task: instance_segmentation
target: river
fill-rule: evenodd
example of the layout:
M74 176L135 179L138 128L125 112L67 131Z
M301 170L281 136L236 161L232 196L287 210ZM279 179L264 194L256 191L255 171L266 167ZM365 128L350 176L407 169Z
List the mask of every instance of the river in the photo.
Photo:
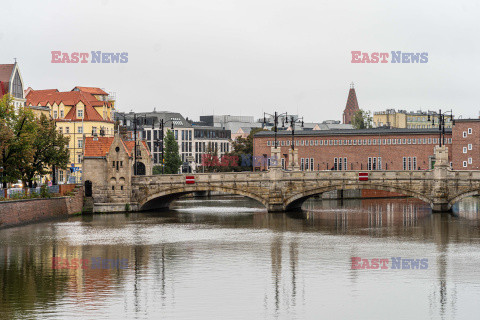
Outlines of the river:
M480 219L479 198L467 198L454 207L455 215L432 213L427 205L416 199L321 200L312 198L306 202L302 212L270 214L252 200L238 197L185 198L174 203L169 211L122 214L104 214L72 217L68 219L0 230L0 319L321 319L480 319ZM377 268L374 259L388 259Z

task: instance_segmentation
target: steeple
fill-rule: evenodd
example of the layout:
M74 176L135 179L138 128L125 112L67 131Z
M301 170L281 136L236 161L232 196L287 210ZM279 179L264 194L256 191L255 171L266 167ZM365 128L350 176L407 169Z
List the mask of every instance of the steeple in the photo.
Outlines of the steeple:
M343 123L346 124L351 124L352 119L354 115L359 109L358 103L354 86L354 85L353 81L350 85L350 87L348 97L345 109L343 113Z

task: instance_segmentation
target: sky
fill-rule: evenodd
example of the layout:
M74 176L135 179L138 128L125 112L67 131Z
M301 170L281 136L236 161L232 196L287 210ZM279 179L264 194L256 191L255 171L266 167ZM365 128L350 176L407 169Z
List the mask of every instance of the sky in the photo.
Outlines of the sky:
M374 112L387 109L424 110L452 109L456 117L478 117L480 110L479 88L480 60L480 1L403 1L237 0L160 0L156 1L90 0L75 1L61 0L0 0L0 63L12 63L17 58L25 85L34 89L56 88L65 92L78 85L100 87L117 95L117 110L143 112L155 110L175 111L195 120L201 115L224 114L263 117L263 112L286 112L303 116L306 122L320 122L326 120L341 120L351 82L354 83L360 108ZM51 63L53 50L70 53L96 51L116 53L128 52L128 63ZM352 63L352 50L370 53L397 51L428 54L428 63Z

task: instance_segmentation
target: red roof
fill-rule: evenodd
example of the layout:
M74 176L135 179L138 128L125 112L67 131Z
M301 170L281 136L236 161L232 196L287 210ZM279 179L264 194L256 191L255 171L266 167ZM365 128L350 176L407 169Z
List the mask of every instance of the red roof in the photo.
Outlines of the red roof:
M83 87L77 86L71 91L80 91L96 95L109 95L105 91L99 88L95 87Z
M95 141L93 137L85 137L85 146L84 157L104 157L109 152L111 144L113 143L114 137L99 137ZM122 140L124 148L128 155L128 156L133 157L133 150L135 145L135 141L126 141ZM150 152L144 140L140 142L145 146L149 156L151 156Z
M92 140L95 138L91 137L86 137L85 140L85 146L84 157L102 157L106 155L109 151L112 143L114 139L114 137L98 137L97 141Z

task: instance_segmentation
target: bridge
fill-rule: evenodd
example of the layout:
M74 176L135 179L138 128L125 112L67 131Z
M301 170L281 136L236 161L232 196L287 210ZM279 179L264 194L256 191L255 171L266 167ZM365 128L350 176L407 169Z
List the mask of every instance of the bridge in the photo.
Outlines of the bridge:
M269 212L279 212L292 210L300 208L303 202L311 196L334 190L365 189L381 190L403 194L407 196L417 198L429 204L434 212L450 211L453 204L465 197L479 194L480 188L480 171L454 171L449 168L448 153L444 147L436 149L436 163L434 169L422 171L286 171L277 166L271 167L269 171L261 172L242 172L194 174L194 184L186 184L186 175L171 175L133 176L131 180L132 188L131 204L134 210L145 210L167 207L174 200L185 194L202 191L216 191L249 197L263 204ZM359 178L359 174L368 172L368 180Z

